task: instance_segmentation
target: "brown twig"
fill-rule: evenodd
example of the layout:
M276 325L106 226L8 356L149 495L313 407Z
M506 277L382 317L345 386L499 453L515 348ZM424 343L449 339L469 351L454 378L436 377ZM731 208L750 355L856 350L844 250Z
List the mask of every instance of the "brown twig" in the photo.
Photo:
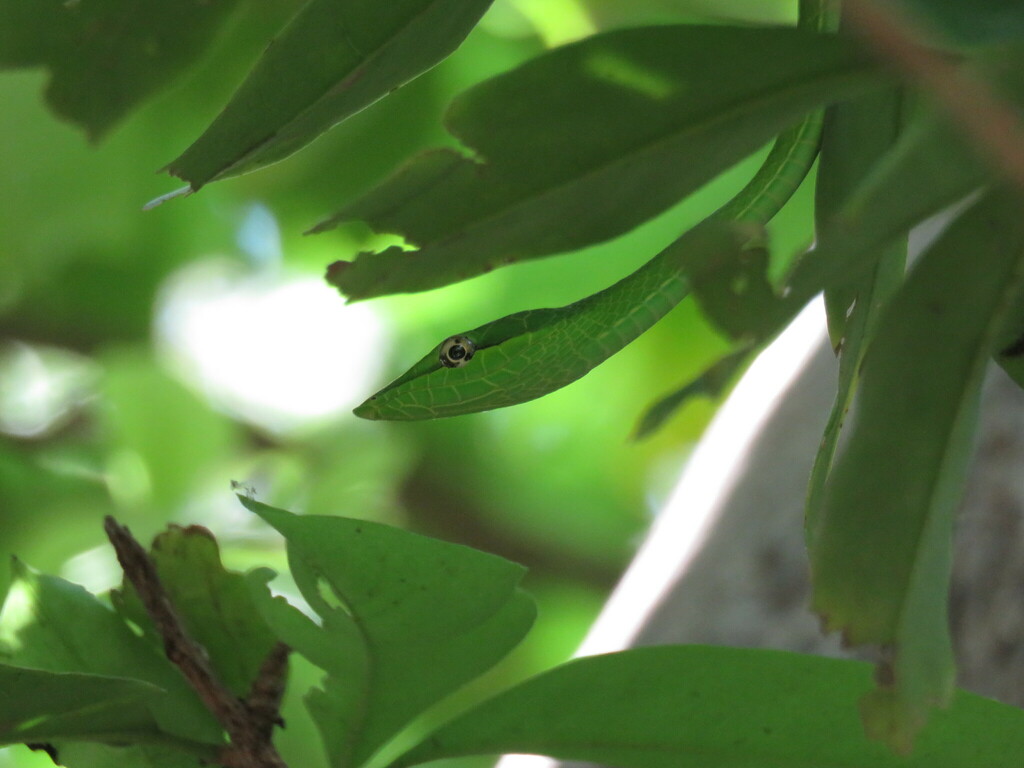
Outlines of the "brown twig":
M1017 112L994 92L990 84L958 67L943 55L919 44L923 36L914 21L888 4L884 5L874 0L845 0L843 4L844 19L874 52L935 98L981 153L1012 183L1024 191L1024 127Z
M246 700L240 700L220 682L211 666L205 649L188 635L164 590L152 561L147 553L126 528L107 515L104 521L104 528L127 578L133 585L164 644L164 649L168 659L178 667L205 705L227 732L230 743L220 751L218 760L226 768L287 768L271 742L272 726L281 723L278 710L283 691L289 648L279 642L265 660Z

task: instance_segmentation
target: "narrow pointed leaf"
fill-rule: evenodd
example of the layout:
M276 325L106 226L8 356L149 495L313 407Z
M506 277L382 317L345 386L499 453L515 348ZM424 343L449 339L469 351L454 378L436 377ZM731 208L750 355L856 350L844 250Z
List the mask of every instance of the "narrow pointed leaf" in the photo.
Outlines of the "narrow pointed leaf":
M243 497L242 503L277 529L287 539L290 568L305 598L322 619L321 629L279 599L265 605L266 615L283 639L329 673L322 688L314 690L306 702L325 739L332 766L340 768L361 763L411 719L455 689L490 668L524 637L534 619L534 603L516 586L526 571L520 566L488 554L369 522L336 517L296 516Z
M923 258L881 316L875 337L867 352L848 445L836 461L816 528L810 532L814 607L830 630L840 630L848 642L882 644L887 650L879 676L880 688L864 700L864 719L869 731L900 751L908 751L931 706L948 704L953 688L954 670L947 616L953 511L959 499L971 449L982 376L1009 307L1015 303L1024 268L1024 219L1019 198L1000 190L987 196L959 218Z
M69 2L62 0L0 0L0 68L45 66L50 75L45 98L57 114L83 127L91 139L97 140L136 105L168 84L201 54L235 5L237 0L157 0L142 7L132 0L116 0Z
M1013 765L1024 745L1024 711L965 693L959 693L949 711L937 716L910 759L894 756L881 745L865 739L850 700L871 685L867 664L773 651L701 646L662 646L578 659L534 678L486 702L444 726L392 765L401 768L446 757L507 752L548 755L559 759L589 761L619 768L744 768L784 766L790 768L952 768Z
M906 261L906 237L901 237L866 257L876 264L857 280L830 286L825 295L829 335L840 360L837 393L811 472L805 514L805 530L813 530L820 510L823 493L854 392L862 357L882 309L903 280ZM902 120L903 99L902 90L892 89L871 94L856 100L831 107L827 116L817 178L815 215L825 228L840 211L846 199L897 140Z
M428 289L471 277L506 263L575 249L620 235L667 208L793 124L808 111L828 101L844 98L879 82L881 78L852 45L835 37L796 30L687 26L664 26L608 32L551 52L469 90L452 103L445 122L450 132L475 152L473 159L442 149L420 155L388 181L314 229L318 232L344 220L363 219L379 232L399 233L419 249L408 252L397 246L334 265L328 279L352 299Z
M658 429L687 402L696 397L719 398L749 358L752 350L748 347L743 347L724 356L706 369L696 378L650 405L639 421L632 437L638 440L645 438Z
M197 141L167 167L168 172L187 181L194 191L215 179L236 175L270 164L300 149L332 126L358 112L430 68L456 49L488 7L492 0L348 0L310 0L269 47L227 106Z
M800 304L825 289L848 284L874 269L875 259L883 253L883 247L903 237L918 223L952 205L991 180L995 175L951 129L934 115L922 115L909 125L892 149L884 155L830 222L822 223L816 247L797 264L788 281L788 293Z
M897 140L904 120L903 89L892 87L828 108L824 129L815 190L815 215L819 230L827 229L834 218L841 215L842 206ZM830 338L834 349L839 349L843 337L847 315L857 296L859 283L855 281L850 284L832 286L824 293ZM860 282L870 285L870 277Z

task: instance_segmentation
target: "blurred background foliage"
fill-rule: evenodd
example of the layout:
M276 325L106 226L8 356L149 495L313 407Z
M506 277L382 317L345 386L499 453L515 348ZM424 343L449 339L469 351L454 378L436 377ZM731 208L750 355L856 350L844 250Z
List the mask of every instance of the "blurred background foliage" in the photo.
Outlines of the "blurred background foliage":
M359 422L349 410L445 336L522 308L566 304L618 280L728 198L752 174L759 157L749 159L678 207L622 238L572 254L527 263L438 291L349 305L321 279L326 264L375 244L364 226L304 238L303 231L377 182L418 149L451 143L439 120L454 94L547 48L608 28L653 23L793 23L796 0L498 0L465 44L439 67L320 138L312 147L264 171L211 185L196 195L143 212L141 205L173 188L173 180L153 173L182 151L218 112L271 37L299 6L297 0L240 2L197 65L151 98L96 143L49 112L43 98L48 75L39 68L11 68L0 73L0 546L34 566L103 591L119 579L101 530L101 516L112 513L146 541L169 522L202 523L218 535L229 567L286 567L278 538L239 507L230 489L232 479L253 487L261 500L297 511L371 518L485 549L529 565L528 587L540 604L540 622L523 648L464 697L559 662L572 652L659 507L714 407L695 401L652 438L639 444L628 439L638 417L652 400L695 375L726 349L688 301L634 344L579 382L549 397L519 407L437 422L391 424ZM807 184L772 225L777 254L792 253L811 240L811 187ZM306 765L321 765L317 740L295 707L314 670L299 666L282 746ZM47 765L48 757L19 748L0 752L0 765Z

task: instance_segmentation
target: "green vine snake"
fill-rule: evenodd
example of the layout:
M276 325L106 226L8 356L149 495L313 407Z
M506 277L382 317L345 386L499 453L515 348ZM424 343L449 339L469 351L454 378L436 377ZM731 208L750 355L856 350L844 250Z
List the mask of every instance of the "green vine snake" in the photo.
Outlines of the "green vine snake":
M690 286L680 260L695 249L738 249L747 238L733 224L766 225L803 181L817 154L823 117L819 110L779 136L756 175L730 202L660 252L641 268L606 289L567 306L522 311L447 338L402 375L353 410L358 417L383 420L418 420L454 416L514 405L548 394L578 379L645 332L689 294ZM827 0L800 0L800 28L818 31L834 29L834 16Z

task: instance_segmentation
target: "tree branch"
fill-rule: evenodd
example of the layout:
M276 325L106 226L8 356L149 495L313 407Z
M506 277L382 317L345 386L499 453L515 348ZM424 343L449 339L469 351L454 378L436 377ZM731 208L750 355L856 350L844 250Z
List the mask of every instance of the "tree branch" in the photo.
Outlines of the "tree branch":
M126 527L107 516L104 521L104 528L127 578L132 583L163 642L166 657L178 667L205 705L227 732L230 742L219 754L219 762L226 768L287 768L271 742L272 726L282 723L278 711L283 691L289 648L279 642L265 660L246 700L239 700L220 682L211 666L205 649L189 636L163 588L152 560Z

